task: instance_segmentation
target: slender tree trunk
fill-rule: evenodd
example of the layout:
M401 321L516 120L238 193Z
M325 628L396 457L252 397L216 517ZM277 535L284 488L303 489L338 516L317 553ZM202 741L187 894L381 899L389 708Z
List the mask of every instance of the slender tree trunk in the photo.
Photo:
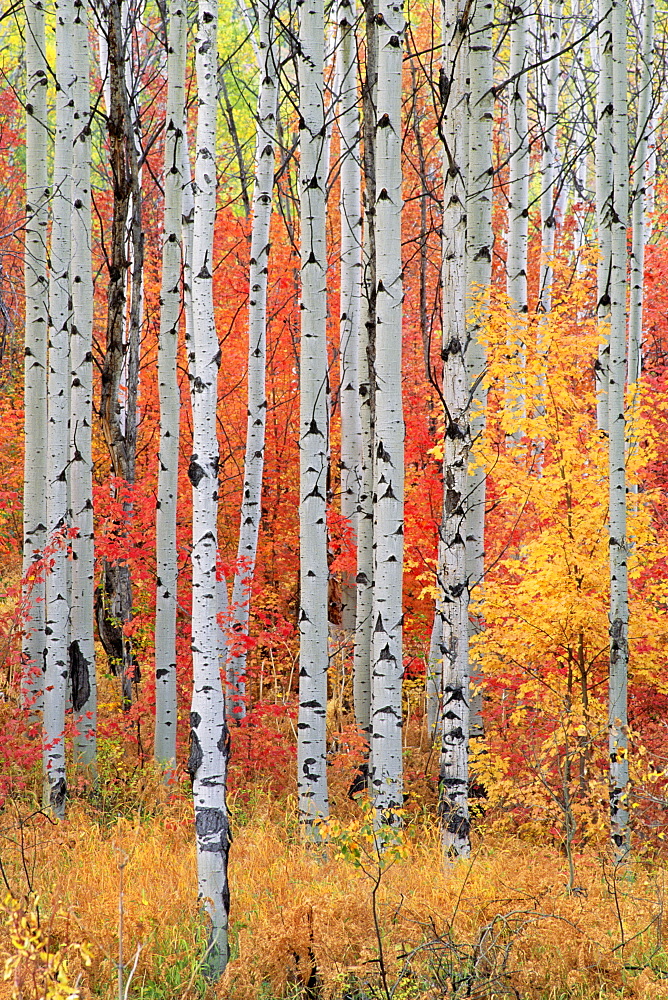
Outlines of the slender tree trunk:
M557 195L556 184L558 173L557 139L559 86L559 54L561 43L561 28L563 9L563 0L552 0L548 24L547 81L545 89L545 112L543 134L541 213L541 224L542 236L538 310L544 313L550 312L552 303L553 268L557 214Z
M596 154L596 203L599 256L597 271L598 316L603 334L596 366L597 390L597 420L599 429L608 433L608 411L609 356L610 352L608 326L610 315L611 289L611 217L613 192L612 137L613 90L613 66L610 0L599 0L598 11L599 19L598 40L599 71L598 76Z
M45 13L41 0L26 0L26 235L24 265L25 311L25 351L24 368L25 402L24 441L25 446L23 540L23 572L26 577L46 542L47 426L47 341L48 319L47 235L49 203L48 164L47 90L48 80L45 37ZM23 595L29 606L30 620L25 626L22 655L23 659L22 695L24 702L33 712L43 707L43 679L46 657L44 582L25 583Z
M218 452L216 416L218 372L221 360L215 325L213 297L213 242L216 205L217 33L218 10L216 0L199 0L196 54L198 104L192 270L194 358L193 407L193 452L188 473L193 488L192 609L193 692L191 714L189 773L192 777L196 828L199 895L210 922L208 952L204 966L209 977L218 978L228 960L229 893L227 871L230 837L226 798L226 787L229 746L219 659L217 564Z
M155 636L156 703L154 757L163 767L172 768L176 762L177 700L176 675L177 557L176 535L177 517L180 399L177 371L178 340L181 305L181 233L183 178L182 148L184 129L187 12L181 0L171 0L169 11L167 72L168 82L166 117L164 184L165 190L160 329L158 357L158 375L160 406L160 443L156 513L157 582Z
M633 174L632 207L632 234L628 352L628 385L635 385L639 380L642 367L642 326L644 287L644 260L647 237L646 216L646 193L648 146L648 133L651 125L653 97L654 38L655 0L644 0L643 11L642 45L638 99L638 122Z
M357 545L357 514L361 473L361 457L362 447L359 390L358 358L360 337L362 264L362 239L360 139L357 86L358 67L355 25L357 19L353 0L340 0L337 14L339 30L337 60L341 170L340 176L341 261L340 270L340 285L341 291L339 336L340 372L341 445L341 513L351 526L353 544ZM352 633L355 627L356 609L355 577L345 575L342 584L342 625L346 631Z
M69 648L70 679L75 732L74 743L74 763L90 778L95 779L96 753L97 695L94 635L94 537L92 491L93 317L93 287L91 233L90 148L90 74L88 1L75 4L73 46L74 68L74 120L71 200L72 208L72 269L71 292L72 298L70 420L70 491L73 527L78 532L72 543L71 582L71 640Z
M402 45L405 23L400 0L381 0L378 9L378 74L376 126L376 306L374 488L374 562L371 726L372 730L371 783L377 813L390 823L403 803L402 720L403 649L402 644L403 603L402 598L404 510L404 430L401 369L402 351L402 261L401 238L402 188L401 145Z
M326 761L326 715L328 648L328 577L326 509L328 460L328 390L326 336L326 268L325 217L324 16L322 0L314 0L301 8L299 66L300 124L301 282L300 429L300 656L298 778L300 815L308 829L317 818L328 815Z
M610 350L608 404L609 459L610 597L609 751L610 755L610 793L611 839L618 860L623 860L629 849L629 783L627 693L629 652L628 643L628 624L629 618L627 564L625 443L626 327L628 178L627 54L626 49L626 3L621 0L612 0L610 14L613 71L612 76L612 187L609 217L611 254L610 297Z
M73 51L74 8L72 0L59 0L56 9L56 131L55 135L50 263L51 267L49 303L47 474L47 528L49 541L58 542L53 553L51 568L46 577L46 663L44 693L44 802L58 818L64 818L66 797L65 746L64 732L69 658L70 597L68 585L66 533L69 527L68 506L68 472L69 376L70 370L69 337L70 331L71 199L73 119Z
M249 276L249 310L247 431L237 561L232 594L232 629L239 635L242 645L232 652L227 668L228 698L231 718L239 722L246 714L245 686L246 652L243 642L248 635L249 614L261 515L267 403L265 382L266 374L267 292L275 153L275 137L278 89L277 55L275 45L276 16L274 1L258 0L259 69L260 79L258 99L256 137L256 152Z
M358 351L358 366L361 451L360 481L356 522L357 542L356 608L354 658L354 700L356 723L363 732L370 733L371 719L371 660L373 617L373 473L375 405L376 278L375 205L376 199L375 168L375 135L378 46L374 0L365 0L366 57L362 96L363 100L364 182L363 282Z

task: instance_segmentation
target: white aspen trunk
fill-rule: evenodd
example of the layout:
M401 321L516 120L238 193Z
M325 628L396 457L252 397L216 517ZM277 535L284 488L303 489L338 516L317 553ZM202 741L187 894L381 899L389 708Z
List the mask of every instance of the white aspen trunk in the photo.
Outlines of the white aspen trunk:
M366 223L363 227L363 296L358 349L358 374L361 444L360 482L356 521L357 543L356 607L354 655L354 702L356 723L362 732L370 734L371 718L371 673L373 614L373 473L375 398L373 361L375 349L376 314L375 171L375 118L378 50L375 0L365 0L366 57L363 90L364 189L364 210Z
M192 617L193 688L191 715L189 772L192 778L196 829L199 896L210 922L208 948L204 969L210 978L218 978L227 964L229 899L227 868L230 838L226 798L227 767L229 748L219 658L217 563L218 449L216 422L218 372L221 356L216 333L213 303L213 241L216 205L217 31L218 12L216 0L199 0L196 45L196 62L198 97L192 271L193 323L195 376L193 386L193 452L188 473L193 488Z
M328 402L326 332L326 267L325 219L324 16L322 0L311 0L301 7L299 67L300 126L301 284L300 427L300 667L298 739L298 771L299 811L307 832L316 837L313 821L328 814L326 762L326 716L328 648L328 578L326 508L328 457Z
M73 46L74 6L72 0L60 0L56 5L56 125L54 154L49 303L47 471L47 529L49 541L55 541L68 528L69 390L70 361L69 348L70 319L71 197L73 118ZM69 668L69 598L67 564L67 543L56 545L46 583L46 646L43 727L44 749L44 802L57 818L64 818L67 789L64 728Z
M466 520L469 483L468 470L470 443L469 381L465 356L466 332L466 182L464 172L468 161L467 83L470 42L462 0L446 0L443 21L444 71L450 82L443 118L444 154L443 281L443 395L446 408L444 448L444 505L439 541L437 618L440 622L439 641L442 681L441 752L439 776L439 806L443 847L446 855L468 856L470 852L470 829L468 799L468 758L470 711L468 587L466 556Z
M597 392L597 423L601 431L608 433L608 422L609 342L608 323L610 315L611 243L612 180L613 176L612 155L613 62L612 53L612 38L610 18L610 0L599 0L598 54L599 64L597 102L596 165L596 208L599 245L599 258L597 268L597 283L598 315L603 335L596 366Z
M71 203L72 276L70 285L72 297L70 419L70 496L73 527L78 533L72 542L71 579L71 640L69 648L69 662L74 729L74 764L93 781L96 776L97 691L94 634L94 533L92 495L93 313L93 287L91 233L90 146L90 61L88 35L89 3L83 2L75 6L73 45L74 73L74 107Z
M257 112L255 169L249 275L247 431L237 561L232 593L232 630L243 639L248 636L251 591L254 574L261 515L267 403L266 394L266 358L267 290L275 153L274 149L278 93L278 72L275 42L275 11L273 2L258 0L258 66L260 79ZM245 693L246 650L241 648L230 656L227 671L227 697L232 720L241 721L247 712Z
M339 30L337 54L337 74L339 82L339 104L338 123L340 135L340 202L341 236L339 350L340 354L341 470L341 513L351 525L353 544L357 545L357 515L361 474L362 439L360 409L358 361L360 338L362 263L361 167L359 146L360 121L358 112L356 14L354 0L340 0L337 15ZM346 577L342 580L342 626L351 633L355 629L356 609L355 576Z
M396 822L395 812L403 806L402 707L403 651L402 644L403 603L402 598L404 510L404 426L402 400L402 274L401 219L402 210L401 117L403 35L405 23L400 0L381 0L378 6L378 72L376 130L376 316L374 482L374 559L371 740L371 787L377 815L387 822Z
M486 389L484 379L486 356L484 345L480 343L480 328L491 278L492 246L492 192L493 172L492 149L493 104L492 85L492 38L493 0L484 0L475 6L470 22L470 42L469 155L467 188L466 303L467 326L466 357L470 391L472 395L470 424L472 447L480 442L485 428ZM467 573L470 594L483 584L484 576L486 469L478 466L469 477L466 545Z
M177 564L176 530L177 522L180 398L177 376L177 364L181 294L181 231L183 176L182 144L185 127L184 120L187 12L182 0L172 0L169 7L164 185L165 190L162 259L160 334L158 349L158 376L160 407L160 446L158 466L158 491L156 509L156 547L157 571L155 638L155 672L156 694L154 757L166 769L174 768L176 761L177 701L176 672Z
M638 98L638 122L633 174L633 188L631 196L632 210L632 235L628 348L628 385L634 385L639 381L642 365L642 328L644 285L644 260L647 237L646 216L646 193L648 146L648 133L651 125L653 88L655 0L644 0L640 76Z
M430 740L434 741L439 734L438 728L440 724L442 713L443 667L442 639L443 635L442 606L437 601L430 638L429 657L427 665L425 684L427 731Z
M25 578L46 541L47 423L47 340L48 318L47 235L49 203L49 188L47 174L47 95L48 73L46 59L44 7L40 0L25 0L26 22L26 228L24 264L25 318L24 390L25 394L24 443L23 573ZM24 585L24 597L29 607L30 621L25 624L22 652L24 674L22 680L22 701L34 713L43 707L43 676L46 656L44 582Z
M191 404L193 400L195 373L195 354L193 328L192 266L194 212L194 189L190 159L187 128L185 126L181 145L182 165L182 210L181 229L185 339Z
M612 145L612 187L609 215L611 255L610 296L610 349L608 403L609 461L610 595L610 639L609 726L611 839L618 860L623 860L628 853L630 840L628 795L629 787L627 694L629 650L628 645L628 626L629 622L626 521L627 517L625 453L626 317L627 264L627 225L629 185L627 91L628 86L626 40L626 3L621 0L612 0L610 11L613 74Z
M559 86L559 57L563 9L563 0L552 0L549 17L549 39L547 57L547 83L545 89L545 113L543 131L543 140L541 210L541 265L539 283L538 312L550 313L552 302L553 264L557 219L557 208L556 185L558 169L557 143Z
M528 132L527 73L525 69L528 61L527 29L528 7L526 0L514 4L510 34L510 76L515 78L509 100L509 191L507 257L507 295L513 316L510 336L512 353L516 358L516 369L508 383L509 407L518 423L512 434L518 439L522 437L524 410L523 370L526 352L526 323L528 310L527 281L530 157Z

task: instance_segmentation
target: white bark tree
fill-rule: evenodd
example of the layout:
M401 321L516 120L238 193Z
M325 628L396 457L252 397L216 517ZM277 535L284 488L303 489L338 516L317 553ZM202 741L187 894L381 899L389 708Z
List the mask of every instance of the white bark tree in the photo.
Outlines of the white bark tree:
M70 599L68 583L66 534L68 530L69 388L70 366L69 341L70 329L71 193L73 121L73 54L74 0L60 0L56 5L56 105L49 299L47 472L47 539L55 544L50 569L46 577L46 644L43 727L44 747L44 802L58 818L64 817L66 796L65 717L69 656Z
M541 265L539 283L538 312L549 313L552 305L553 267L557 218L558 140L558 116L561 32L563 11L563 0L552 0L549 13L546 76L544 91L545 112L543 122L543 151L541 171Z
M629 654L628 639L629 615L627 561L628 551L626 527L627 512L625 458L625 393L627 362L626 358L627 226L629 186L627 92L628 86L626 8L625 0L612 0L609 14L612 58L612 98L611 133L612 187L609 210L604 219L610 230L611 263L610 282L610 341L608 407L609 462L610 597L609 747L610 761L610 810L612 843L618 860L623 860L629 849L629 781L627 691Z
M155 759L166 768L174 767L176 759L177 701L176 678L177 555L176 537L178 482L180 396L177 375L177 362L181 301L181 231L183 179L183 160L182 149L184 129L187 12L182 0L172 0L169 7L164 185L164 215L160 331L158 350L158 378L160 405L160 448L158 460L158 491L156 509L156 542L157 576L155 638L156 703L154 753Z
M613 82L612 36L610 14L610 0L599 0L598 53L597 125L595 166L596 170L596 206L599 253L597 272L598 317L604 334L596 365L597 395L597 421L599 429L608 433L608 393L610 348L607 324L610 316L611 246L611 218L613 190L612 138Z
M90 778L95 779L97 707L97 692L94 635L94 533L92 500L93 308L94 299L92 270L90 165L91 161L90 126L89 0L79 0L75 5L73 32L74 83L73 92L74 107L71 206L72 273L71 277L72 319L70 340L71 364L70 409L70 494L72 526L78 532L72 542L71 581L71 640L69 648L69 662L74 729L74 763Z
M403 802L402 736L403 623L404 429L402 398L402 254L401 243L402 177L401 154L402 132L401 112L404 17L400 0L381 0L378 6L378 76L376 122L376 300L374 482L374 557L371 737L371 787L377 814L391 823Z
M443 393L446 410L443 469L444 473L444 501L437 567L438 596L436 614L442 711L439 783L439 807L443 847L446 855L468 856L470 849L468 794L468 760L470 715L468 585L466 558L466 521L469 481L470 424L469 383L465 354L467 327L465 310L466 292L466 168L468 160L468 126L467 83L469 60L469 35L463 0L446 0L443 13L444 74L448 82L442 128L444 142L443 291Z
M265 386L266 378L267 291L275 156L274 148L278 95L278 79L275 0L257 0L259 83L256 134L256 151L249 275L248 356L248 382L247 429L237 562L232 591L232 630L243 641L248 634L249 614L261 515L267 403ZM246 714L245 687L246 653L243 647L230 655L227 672L229 716L239 722Z
M47 340L48 318L47 234L49 212L47 95L48 75L45 35L45 11L41 0L26 0L26 235L24 265L25 309L25 346L24 369L25 400L24 447L23 574L28 574L46 541L47 421ZM22 653L24 669L23 698L33 711L42 708L44 660L46 654L45 627L44 582L25 585L24 596L29 608L30 620L25 627Z
M205 970L211 978L218 978L227 963L229 899L227 870L230 836L226 797L227 764L229 756L229 738L225 719L224 699L219 660L217 565L218 451L216 424L218 370L221 358L216 332L213 302L213 241L216 205L217 35L218 10L216 0L199 0L196 45L196 64L198 103L192 267L194 361L193 402L193 452L188 472L193 489L192 610L193 693L190 720L190 753L188 769L193 781L199 893L210 924Z
M299 39L301 262L300 446L300 666L298 740L298 771L299 811L306 828L314 833L313 821L328 814L326 762L326 718L328 646L328 579L326 511L328 459L328 393L326 323L325 161L324 68L324 14L322 0L312 0L301 6Z

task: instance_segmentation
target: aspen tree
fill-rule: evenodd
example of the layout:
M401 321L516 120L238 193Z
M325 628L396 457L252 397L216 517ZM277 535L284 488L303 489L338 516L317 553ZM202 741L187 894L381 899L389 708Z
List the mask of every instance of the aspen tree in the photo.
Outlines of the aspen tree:
M218 449L216 422L218 371L221 359L215 325L213 301L213 241L216 206L217 25L218 11L216 0L199 0L196 44L196 64L198 100L192 266L193 334L194 343L193 418L193 452L188 472L193 490L192 582L192 625L193 691L190 720L190 752L188 768L193 783L199 894L210 922L208 949L205 966L208 977L218 978L227 964L229 897L227 868L230 838L226 791L229 738L225 717L219 658L217 563Z
M373 472L375 405L375 376L374 367L376 328L376 250L375 231L376 209L376 155L375 118L378 65L378 26L376 22L376 6L374 0L364 0L364 15L366 44L365 75L362 88L363 118L363 135L364 213L362 259L363 284L358 347L358 376L361 446L360 481L356 516L357 550L356 603L354 656L354 701L356 722L362 732L369 733L371 724L371 674L373 611Z
M552 305L553 263L555 245L557 210L556 184L558 172L557 140L558 114L561 29L563 10L563 0L551 0L548 27L547 78L544 97L545 111L543 130L543 152L541 170L541 235L541 265L539 283L538 312L549 313Z
M180 398L177 376L177 360L179 325L181 306L181 231L183 176L182 144L185 127L184 116L187 12L181 0L172 0L169 5L164 185L164 217L160 329L158 352L158 378L160 405L160 447L158 459L158 492L156 508L156 541L157 575L155 635L156 700L154 757L162 766L173 767L176 761L177 696L176 683L177 548L175 543L177 518Z
M599 429L607 433L608 429L609 334L607 324L610 315L611 245L611 218L613 190L612 136L613 82L612 36L610 13L610 0L599 0L598 9L599 22L598 31L598 58L599 64L597 98L596 167L596 207L599 254L597 269L597 305L603 336L596 365L597 393L597 421Z
M300 396L300 606L299 618L300 654L298 769L299 811L308 831L313 829L313 821L328 814L326 762L326 716L328 648L328 577L326 509L328 458L328 392L326 334L326 270L325 217L324 14L322 0L310 0L301 6L299 34L300 156L299 180L301 221L301 307Z
M530 157L528 135L527 80L526 66L528 59L527 4L524 0L513 5L510 33L510 76L513 80L508 108L509 158L509 189L507 255L507 294L512 315L511 348L516 357L515 384L510 386L512 401L511 407L519 423L512 433L521 438L524 406L522 383L523 379L522 369L525 356L526 322L528 310L527 281Z
M468 793L468 761L470 709L468 587L466 556L466 525L470 442L470 390L465 353L467 323L465 311L466 291L466 168L468 159L467 82L469 59L469 33L463 0L446 0L443 11L444 77L449 81L444 89L445 105L442 122L444 146L443 287L443 392L446 414L443 467L444 475L444 506L439 542L437 615L442 694L441 753L439 777L439 805L443 847L446 855L468 856L470 852Z
M26 22L26 228L24 264L25 322L24 384L25 388L24 455L23 572L26 577L46 541L47 423L47 347L48 313L47 240L49 193L47 173L47 90L48 78L45 36L45 11L41 0L25 0ZM25 595L30 611L30 621L25 628L22 653L25 672L23 680L23 698L34 710L42 707L44 659L46 655L44 585L43 580L26 587Z
M648 150L648 134L651 127L653 87L655 0L644 0L642 7L643 12L636 144L633 167L633 187L631 195L632 213L632 232L628 353L628 385L634 385L639 381L642 365L642 329L645 247L647 239L646 214L646 193Z
M232 629L243 640L248 634L249 614L261 515L267 403L265 382L266 375L267 292L275 153L274 149L278 94L278 71L275 35L277 20L274 0L257 0L259 88L257 110L255 173L252 201L252 220L249 277L247 429L237 562L232 591ZM246 651L238 648L230 657L227 669L229 716L238 722L246 715L245 687Z
M74 83L73 94L74 107L71 206L72 273L71 278L72 316L70 344L71 359L70 418L70 497L73 528L77 533L72 542L71 581L71 639L69 650L71 693L75 733L74 742L74 762L90 777L95 777L97 695L94 635L94 536L92 499L93 309L90 166L91 161L90 124L89 0L75 0L73 32Z
M621 0L612 0L609 17L612 59L612 188L606 222L610 229L611 264L610 279L610 341L608 407L609 459L610 600L609 742L610 766L610 802L611 838L618 860L623 860L629 849L629 815L628 792L629 783L627 693L629 653L628 636L627 514L625 452L626 327L628 178L627 52L626 3Z
M378 75L376 121L376 292L374 486L374 557L371 734L371 787L378 815L391 822L403 802L402 751L402 690L403 668L402 627L403 532L404 528L404 431L401 368L403 286L401 240L402 187L401 146L402 44L405 25L401 0L381 0L378 6Z
M337 53L340 149L340 241L341 245L339 350L340 360L341 467L341 513L351 526L353 545L357 540L356 522L359 496L361 452L362 448L358 372L359 332L361 312L362 252L361 172L359 145L360 131L357 88L357 69L356 11L353 0L339 0L337 17L339 31ZM352 632L355 627L356 594L354 580L345 577L342 588L342 622L344 629Z
M66 534L68 529L69 389L70 358L69 349L70 320L71 194L73 122L73 50L74 0L60 0L56 5L56 117L54 153L49 302L47 472L47 530L49 540L56 543L49 572L46 578L46 643L43 728L44 732L44 802L58 818L64 817L66 796L65 745L64 731L69 667L69 599Z
M467 330L466 339L466 360L471 398L471 436L473 449L480 442L485 428L486 389L484 379L486 360L485 350L480 338L481 322L491 278L492 248L492 184L493 180L492 139L493 112L492 43L493 0L483 0L473 7L470 22L469 72L470 76L469 121L469 151L467 184L466 299ZM484 573L486 471L478 462L469 477L466 539L469 591L482 585Z

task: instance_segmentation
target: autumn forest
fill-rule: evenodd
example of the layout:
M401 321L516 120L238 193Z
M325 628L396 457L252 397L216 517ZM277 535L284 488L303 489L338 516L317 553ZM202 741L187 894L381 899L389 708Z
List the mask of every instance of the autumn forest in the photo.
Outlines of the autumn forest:
M9 0L0 10L0 995L8 1000L423 1000L608 1000L668 1000L665 894L668 880L668 464L662 444L668 421L668 163L666 159L668 10L662 0L335 0Z

